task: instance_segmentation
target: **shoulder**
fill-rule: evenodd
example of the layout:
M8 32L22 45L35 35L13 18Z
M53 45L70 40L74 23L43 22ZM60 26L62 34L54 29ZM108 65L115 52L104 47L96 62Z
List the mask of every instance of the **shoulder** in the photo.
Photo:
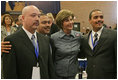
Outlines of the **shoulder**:
M5 26L1 25L1 31L4 31L5 30Z
M1 28L4 28L6 26L1 25Z
M49 36L46 36L39 33L37 33L37 36L42 40L49 41Z
M51 38L54 39L59 37L60 35L60 31L57 32L51 35Z
M17 29L16 27L11 26L11 30L14 31L18 30Z
M81 32L73 30L72 31L73 36L74 36L78 38L82 38L82 36L83 36Z
M72 30L75 35L77 34L81 35L83 34L79 31Z
M6 41L14 41L15 37L18 37L13 34L10 35L9 35L3 40Z
M105 34L108 39L109 37L109 40L117 40L117 31L115 30L104 28L103 33L104 36Z
M117 31L112 29L104 28L105 31L110 34L115 36L116 34L117 36Z
M12 34L7 36L6 39L13 40L19 39L19 36L23 34L20 34L23 32L19 31L21 30L17 31Z

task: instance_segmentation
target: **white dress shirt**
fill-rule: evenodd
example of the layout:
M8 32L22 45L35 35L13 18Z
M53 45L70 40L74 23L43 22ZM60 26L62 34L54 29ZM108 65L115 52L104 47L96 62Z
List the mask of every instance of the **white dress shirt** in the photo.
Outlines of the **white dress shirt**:
M31 33L23 27L22 26L23 29L26 33L30 40L31 40L32 35L36 36L35 37L35 42L37 46L37 39L36 32L34 32L34 34Z
M95 32L92 30L91 34L89 36L89 44L92 50L93 48L92 39L93 37L93 43L95 39L95 38L94 34L95 35L96 32L98 34L97 38L98 36L98 41L99 39L103 29L103 26L99 31ZM92 33L92 37L91 39L91 35Z

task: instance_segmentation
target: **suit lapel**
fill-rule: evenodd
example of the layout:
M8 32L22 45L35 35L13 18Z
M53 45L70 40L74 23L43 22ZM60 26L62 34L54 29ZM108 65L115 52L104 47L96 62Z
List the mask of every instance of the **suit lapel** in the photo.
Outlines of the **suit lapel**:
M35 52L35 50L33 45L31 41L23 29L21 29L19 30L21 34L19 35L22 37L22 41L27 48L29 48L29 50L31 50L34 54Z
M41 55L43 48L42 46L44 45L41 43L43 43L42 40L43 42L42 37L39 33L37 33L37 37L39 48L39 55Z
M89 34L86 38L86 40L87 48L91 50L91 48L89 44Z
M107 32L105 28L103 28L102 32L97 45L96 45L94 53L95 53L96 55L97 51L99 51L99 49L103 46L106 39L108 33Z
M91 51L87 53L90 55L93 55L93 52L89 44L89 37L91 33L91 30L90 32L87 36L86 34L85 40L85 44L88 50L89 51Z

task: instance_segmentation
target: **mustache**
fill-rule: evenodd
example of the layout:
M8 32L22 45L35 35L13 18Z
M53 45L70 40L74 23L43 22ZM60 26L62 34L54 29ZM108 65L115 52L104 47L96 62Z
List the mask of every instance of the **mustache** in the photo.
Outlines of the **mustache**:
M33 25L38 26L39 26L39 21L37 19L33 24Z
M101 23L103 23L103 21L100 21L96 22L96 24Z

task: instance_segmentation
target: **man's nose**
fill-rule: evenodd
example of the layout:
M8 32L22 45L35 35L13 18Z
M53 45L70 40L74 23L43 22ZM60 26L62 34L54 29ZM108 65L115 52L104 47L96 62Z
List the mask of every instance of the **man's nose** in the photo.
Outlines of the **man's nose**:
M39 20L39 18L40 17L36 16L36 20Z

